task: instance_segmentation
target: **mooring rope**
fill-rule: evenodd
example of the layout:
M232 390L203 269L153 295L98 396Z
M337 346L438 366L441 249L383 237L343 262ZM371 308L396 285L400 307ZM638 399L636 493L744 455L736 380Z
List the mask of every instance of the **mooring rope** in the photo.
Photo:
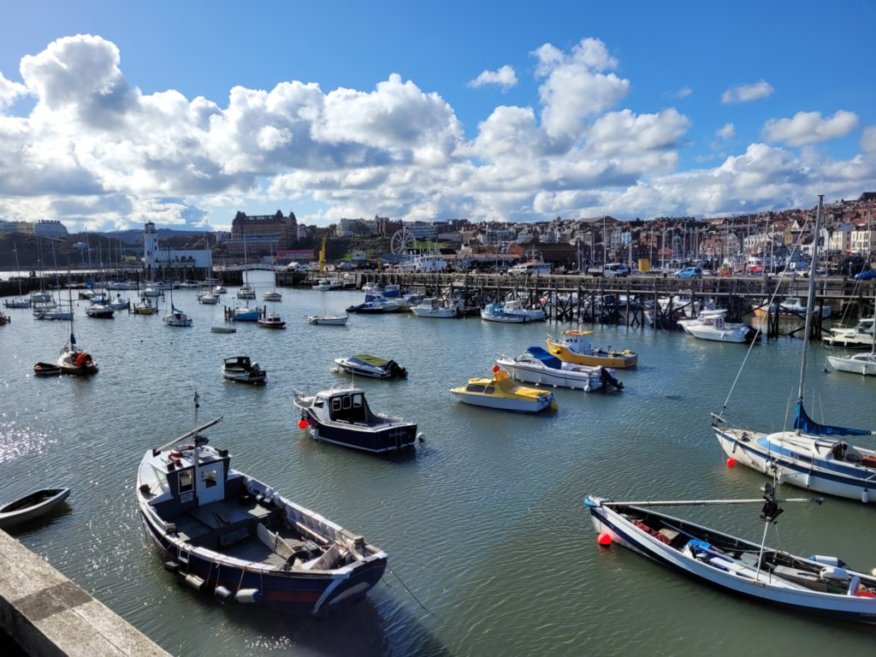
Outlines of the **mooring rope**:
M425 606L395 571L394 571L387 562L387 569L397 578L399 582L408 593L425 612L443 621L443 619L436 613Z

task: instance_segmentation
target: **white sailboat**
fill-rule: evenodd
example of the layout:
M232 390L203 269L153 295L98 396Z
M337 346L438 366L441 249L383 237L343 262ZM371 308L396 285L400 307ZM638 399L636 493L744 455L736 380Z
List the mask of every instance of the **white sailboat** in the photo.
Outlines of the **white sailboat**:
M30 299L22 294L21 275L17 251L17 247L14 243L13 248L13 252L15 253L16 271L16 276L18 280L19 296L11 299L4 300L4 307L12 309L21 309L30 307Z
M189 327L193 326L193 322L192 318L182 311L176 308L173 302L173 289L171 286L170 291L170 311L162 318L165 325L173 327Z
M805 323L798 390L793 430L768 433L738 426L731 426L721 413L713 414L715 435L728 459L728 465L739 463L774 477L780 483L785 483L822 493L869 502L872 491L876 491L876 450L850 445L840 436L875 435L873 431L820 424L812 420L804 409L803 400L808 340L815 295L815 280L817 257L817 237L814 245L809 281L808 310ZM819 235L822 213L822 198L820 194L817 211L814 235Z

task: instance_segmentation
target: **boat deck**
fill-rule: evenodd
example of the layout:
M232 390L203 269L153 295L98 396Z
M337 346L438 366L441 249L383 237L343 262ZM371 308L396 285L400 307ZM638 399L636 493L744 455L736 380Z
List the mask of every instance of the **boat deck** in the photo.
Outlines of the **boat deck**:
M244 505L237 501L223 500L190 510L175 519L178 536L194 545L222 552L227 556L276 568L285 567L290 556L303 555L308 558L320 550L319 546L287 526L269 530L271 511L256 503Z

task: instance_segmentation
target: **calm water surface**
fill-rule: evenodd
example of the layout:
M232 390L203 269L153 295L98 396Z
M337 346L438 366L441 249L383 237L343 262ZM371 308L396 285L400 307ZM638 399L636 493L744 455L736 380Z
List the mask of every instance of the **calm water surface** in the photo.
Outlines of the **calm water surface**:
M457 402L447 390L473 376L487 375L498 354L516 355L567 326L489 324L478 319L432 320L405 315L352 316L347 327L309 326L305 314L336 312L361 299L361 292L286 291L276 308L289 324L284 332L238 323L236 334L212 334L209 328L222 323L222 306L199 306L192 290L174 291L174 303L194 317L193 329L166 328L159 318L120 314L112 321L88 319L79 301L75 329L77 341L97 358L102 371L92 379L34 379L31 368L37 360L54 360L70 331L66 323L32 321L29 311L9 310L14 322L0 329L0 500L9 500L40 485L71 485L70 511L17 534L19 540L176 655L687 655L820 654L873 655L876 635L871 627L835 623L751 603L678 576L627 550L600 548L581 500L586 493L619 499L756 497L763 478L749 469L727 469L709 426L709 412L721 410L747 349L743 346L702 342L681 334L595 326L594 344L630 348L640 353L640 368L619 374L627 387L620 395L558 390L559 413L532 417L468 407ZM192 428L194 392L201 396L200 421L223 415L224 421L208 432L214 445L230 449L236 466L382 547L390 556L390 570L364 603L338 616L320 620L260 613L250 608L221 605L176 583L145 539L135 513L134 480L142 453ZM383 459L313 442L296 427L292 388L318 389L350 381L331 372L334 357L363 352L393 357L410 371L408 381L360 381L373 408L417 421L426 439L409 459ZM876 566L876 509L832 498L821 507L789 504L769 542L801 554L836 554L860 570ZM761 430L780 430L796 392L801 341L785 338L754 349L730 399L728 415ZM816 346L809 363L807 405L814 418L876 428L875 380L824 371L824 352ZM750 538L761 537L758 506L691 508L686 515ZM268 369L269 385L257 389L223 381L219 369L223 357L246 354ZM271 286L268 272L252 276L259 296ZM222 301L233 305L233 287Z

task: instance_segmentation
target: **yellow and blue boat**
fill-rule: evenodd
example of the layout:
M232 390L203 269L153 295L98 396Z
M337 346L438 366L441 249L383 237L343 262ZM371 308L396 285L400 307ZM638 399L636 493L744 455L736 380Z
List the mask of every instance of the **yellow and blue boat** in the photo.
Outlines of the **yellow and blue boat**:
M593 348L590 342L592 331L586 330L569 329L563 331L560 339L556 339L551 336L547 337L547 346L550 353L565 362L581 365L600 366L619 369L623 369L636 367L638 359L637 354L630 350L620 350Z
M449 389L461 401L468 404L510 411L536 413L546 410L556 411L558 407L553 392L517 384L507 371L494 367L494 375L490 378L475 377L470 379L466 385Z

